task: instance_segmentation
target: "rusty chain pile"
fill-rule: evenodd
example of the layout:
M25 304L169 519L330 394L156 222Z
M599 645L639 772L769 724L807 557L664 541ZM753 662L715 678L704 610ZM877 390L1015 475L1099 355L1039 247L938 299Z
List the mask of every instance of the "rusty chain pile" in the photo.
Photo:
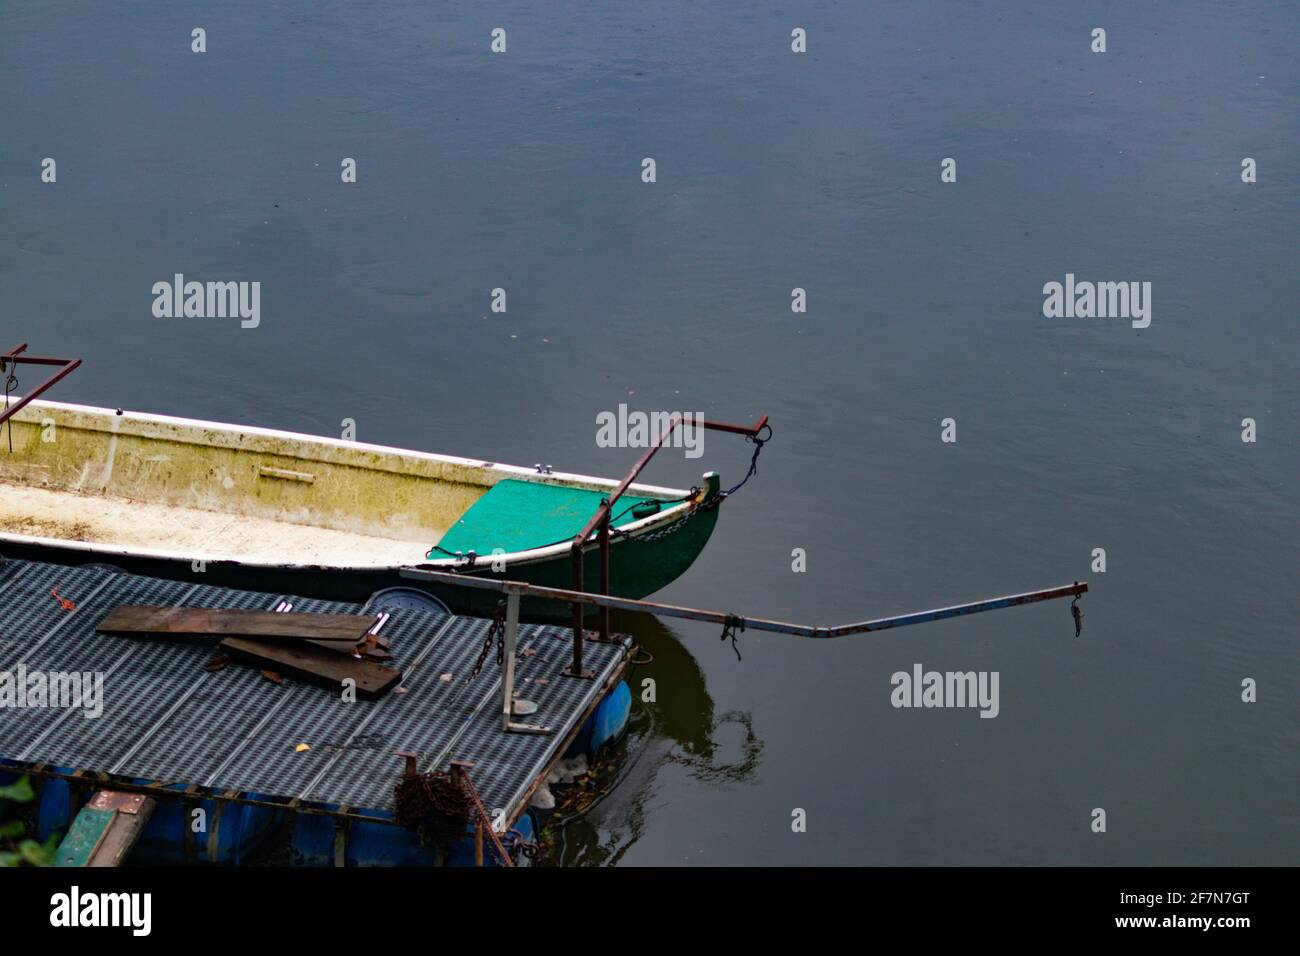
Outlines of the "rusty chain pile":
M423 844L445 849L464 838L470 819L471 801L464 787L458 785L447 772L409 774L401 778L396 787L394 800L396 818L400 824L416 834Z
M472 822L479 825L483 833L488 835L502 866L512 867L516 864L494 830L491 818L487 812L468 773L464 771L460 782L449 772L435 772L407 774L400 779L396 787L394 801L396 819L402 826L415 833L424 845L445 850L464 839ZM526 847L521 840L516 840L513 845L522 848Z

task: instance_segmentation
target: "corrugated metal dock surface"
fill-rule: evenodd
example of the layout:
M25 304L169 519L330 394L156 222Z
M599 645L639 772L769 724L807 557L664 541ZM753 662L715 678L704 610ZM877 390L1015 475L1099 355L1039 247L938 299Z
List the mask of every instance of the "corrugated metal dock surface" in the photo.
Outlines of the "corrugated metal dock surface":
M550 736L502 732L500 669L491 650L478 677L465 682L489 628L486 620L395 609L382 631L404 676L405 693L391 693L377 701L344 702L337 693L286 678L282 685L266 680L256 669L235 663L213 673L203 669L215 652L212 644L98 635L94 627L117 604L146 604L220 608L273 609L285 599L298 611L360 612L362 606L153 579L101 569L9 560L0 565L0 670L104 673L104 709L101 717L88 720L79 708L0 708L0 759L119 775L363 809L390 810L401 765L393 750L422 753L421 770L436 758L444 770L450 757L475 761L472 777L488 810L505 809L510 816L563 741L625 659L629 642L587 644L585 660L596 680L560 677L571 656L570 630L521 624L515 688L540 707L527 721L552 726ZM67 611L50 590L77 606Z

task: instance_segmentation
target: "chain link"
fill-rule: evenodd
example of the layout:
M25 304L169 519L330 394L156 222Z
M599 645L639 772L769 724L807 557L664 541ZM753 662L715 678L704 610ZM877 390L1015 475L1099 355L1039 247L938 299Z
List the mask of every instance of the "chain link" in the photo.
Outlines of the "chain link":
M466 679L467 683L480 673L487 656L495 642L496 648L496 664L501 665L504 660L504 645L505 617L507 604L506 600L501 600L498 604L478 657Z

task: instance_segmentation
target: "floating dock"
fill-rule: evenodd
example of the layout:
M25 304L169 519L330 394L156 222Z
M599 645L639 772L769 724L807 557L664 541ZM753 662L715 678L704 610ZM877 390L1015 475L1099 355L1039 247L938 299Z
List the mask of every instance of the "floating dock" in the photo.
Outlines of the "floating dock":
M448 771L452 761L472 763L472 781L498 835L509 832L524 815L532 795L622 679L633 649L627 637L586 643L585 663L590 679L567 676L574 634L567 628L519 624L513 678L516 691L537 706L526 721L546 731L522 732L503 728L503 674L492 647L476 677L470 675L488 637L491 621L374 603L366 606L143 577L102 566L77 567L7 559L0 564L0 672L53 675L89 672L103 674L103 714L89 719L82 708L0 706L0 769L68 785L71 814L95 791L110 788L193 804L206 801L308 816L339 831L363 825L413 839L393 822L394 789L405 770L401 752L416 754L419 771ZM96 626L115 606L128 604L206 608L275 610L291 603L295 612L388 613L380 626L403 678L400 688L375 701L347 701L337 692L283 678L281 684L240 663L207 671L216 649L213 644L145 639L97 633ZM331 841L334 862L350 858ZM157 813L151 827L167 825Z

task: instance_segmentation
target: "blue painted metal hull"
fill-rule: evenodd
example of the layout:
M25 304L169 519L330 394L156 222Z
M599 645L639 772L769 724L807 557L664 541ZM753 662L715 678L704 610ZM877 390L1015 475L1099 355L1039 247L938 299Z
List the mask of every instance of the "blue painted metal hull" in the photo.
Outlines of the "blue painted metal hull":
M627 683L623 680L603 699L585 723L564 756L568 759L585 753L589 760L593 760L601 749L618 741L627 729L630 714L631 692Z
M360 867L413 866L439 866L436 850L422 845L411 833L400 827L353 821L348 827L345 854L346 865ZM334 865L336 829L334 820L327 817L301 814L294 821L290 861L295 866L321 867ZM475 866L472 831L467 831L467 836L448 851L445 866ZM531 816L526 812L515 825L525 841L532 841L534 830ZM489 851L484 855L487 866L499 865L494 852ZM366 811L367 815L386 816L382 812Z
M348 828L345 855L346 866L438 866L437 854L433 849L423 846L407 831L399 827L354 821ZM564 756L569 757L585 754L592 760L602 748L617 742L626 731L630 715L631 692L627 682L621 682L596 706ZM334 866L336 829L335 820L326 817L302 814L294 820L291 847L291 863L298 866ZM474 866L473 838L468 836L448 851L445 866ZM525 840L532 841L535 828L531 813L527 811L514 826ZM495 854L490 852L484 855L488 865L496 865ZM385 812L369 810L366 815L389 816Z
M286 811L235 803L201 800L188 804L175 800L160 799L130 858L132 863L175 864L192 863L238 865L266 845L286 819ZM347 825L345 857L347 866L438 866L437 854L401 827L355 821ZM617 742L627 730L632 694L626 682L620 682L597 706L578 733L565 756L584 754L593 760L601 749ZM335 862L336 818L310 814L294 814L290 836L289 863L296 866L333 866ZM41 840L66 830L89 792L74 806L71 787L65 780L47 779L40 788L36 837ZM471 834L447 851L445 866L474 866L474 849ZM531 813L525 812L514 827L527 842L534 838L535 826ZM194 807L204 810L205 829L186 839ZM18 775L0 770L0 783L13 782ZM499 865L490 851L486 856L487 865ZM385 811L368 810L366 815L387 816Z
M263 846L282 821L282 811L242 804L200 800L188 807L179 800L158 800L152 816L131 853L131 863L159 864L206 863L238 865ZM37 820L37 839L43 841L53 834L66 831L84 800L74 807L70 785L63 780L51 779L42 785ZM204 831L193 834L190 843L192 854L188 854L186 832L193 818L186 811L194 808L203 809Z

